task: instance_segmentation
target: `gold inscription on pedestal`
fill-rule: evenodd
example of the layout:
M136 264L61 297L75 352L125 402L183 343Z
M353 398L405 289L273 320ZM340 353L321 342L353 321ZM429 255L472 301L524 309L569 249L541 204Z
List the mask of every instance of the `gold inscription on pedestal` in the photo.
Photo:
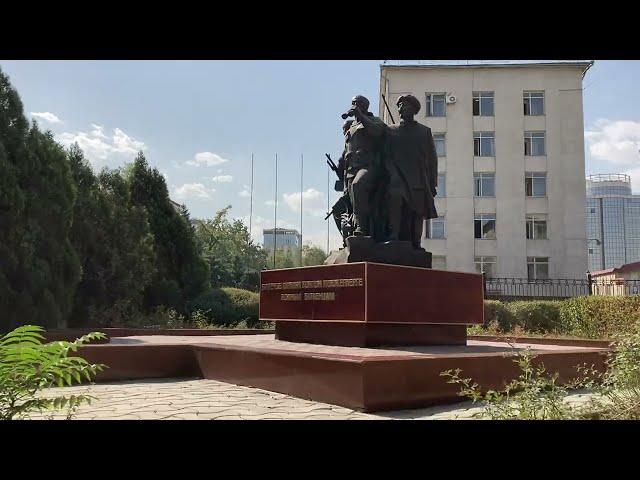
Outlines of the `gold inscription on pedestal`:
M281 298L280 296L281 301L298 301L302 300L302 295L301 293L297 293L295 294L281 294Z
M304 292L304 300L307 301L315 300L322 301L335 301L335 292Z
M360 287L364 285L363 278L348 278L344 279L314 280L287 282L265 283L261 284L261 290L265 291L272 290L298 290L303 289L326 288Z
M316 280L312 280L288 282L262 283L261 288L262 291L278 290L295 290L325 288L337 288L360 287L364 286L364 282L363 278L346 278L344 279ZM335 301L336 291L328 292L308 292L286 293L280 293L280 301Z

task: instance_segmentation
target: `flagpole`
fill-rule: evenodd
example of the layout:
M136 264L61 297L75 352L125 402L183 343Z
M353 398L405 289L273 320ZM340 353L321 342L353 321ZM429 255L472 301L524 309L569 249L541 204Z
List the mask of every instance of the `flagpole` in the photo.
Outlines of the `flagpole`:
M300 162L300 221L300 246L299 244L300 252L300 266L303 267L303 254L302 250L303 242L303 167L304 169L303 162L303 156L301 153Z
M249 226L250 239L251 241L252 235L252 217L253 197L254 175L254 155L252 152L251 159L251 180L250 201L250 216L249 221L250 225Z
M276 152L275 157L275 187L274 210L274 227L273 262L273 266L274 270L276 266L276 259L277 237L277 207L278 183L277 185L278 177L278 157Z

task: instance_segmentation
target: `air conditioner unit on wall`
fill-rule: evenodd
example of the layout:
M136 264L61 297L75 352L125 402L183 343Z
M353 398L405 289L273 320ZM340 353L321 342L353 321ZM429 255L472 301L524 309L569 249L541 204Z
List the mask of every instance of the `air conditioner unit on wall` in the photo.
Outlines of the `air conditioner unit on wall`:
M446 102L447 104L451 104L456 103L457 99L457 98L455 95L451 94L447 94L446 97Z

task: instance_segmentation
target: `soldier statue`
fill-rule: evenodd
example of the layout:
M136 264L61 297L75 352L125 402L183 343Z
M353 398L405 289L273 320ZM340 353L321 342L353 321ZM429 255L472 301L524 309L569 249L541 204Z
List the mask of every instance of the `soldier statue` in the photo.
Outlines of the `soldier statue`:
M419 100L414 95L402 95L396 103L401 119L400 124L388 127L385 166L389 176L388 197L388 218L389 240L401 240L411 241L415 249L420 247L424 220L438 217L433 198L437 195L437 156L431 130L414 119L421 107Z
M346 170L345 183L353 210L353 236L380 236L381 232L378 206L376 201L377 185L380 181L383 138L387 127L380 119L368 111L369 101L364 96L358 95L352 99L351 106L347 113L343 114L343 118L354 117L354 121L350 126L345 137L345 149L344 158Z

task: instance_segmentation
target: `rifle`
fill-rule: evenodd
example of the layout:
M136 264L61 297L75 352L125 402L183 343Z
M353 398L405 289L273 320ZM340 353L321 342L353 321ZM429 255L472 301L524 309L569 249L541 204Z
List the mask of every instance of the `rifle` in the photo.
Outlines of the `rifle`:
M340 176L338 172L338 168L331 158L329 154L327 153L325 153L325 154L327 158L327 163L331 169L332 170L340 177Z
M338 179L335 183L334 188L337 191L342 191L344 188L344 172L341 172L339 168L333 161L328 153L326 153L327 163L331 169L336 173Z
M395 125L395 121L392 115L389 107L386 100L385 95L381 95L385 106L386 108L392 123L393 124Z

